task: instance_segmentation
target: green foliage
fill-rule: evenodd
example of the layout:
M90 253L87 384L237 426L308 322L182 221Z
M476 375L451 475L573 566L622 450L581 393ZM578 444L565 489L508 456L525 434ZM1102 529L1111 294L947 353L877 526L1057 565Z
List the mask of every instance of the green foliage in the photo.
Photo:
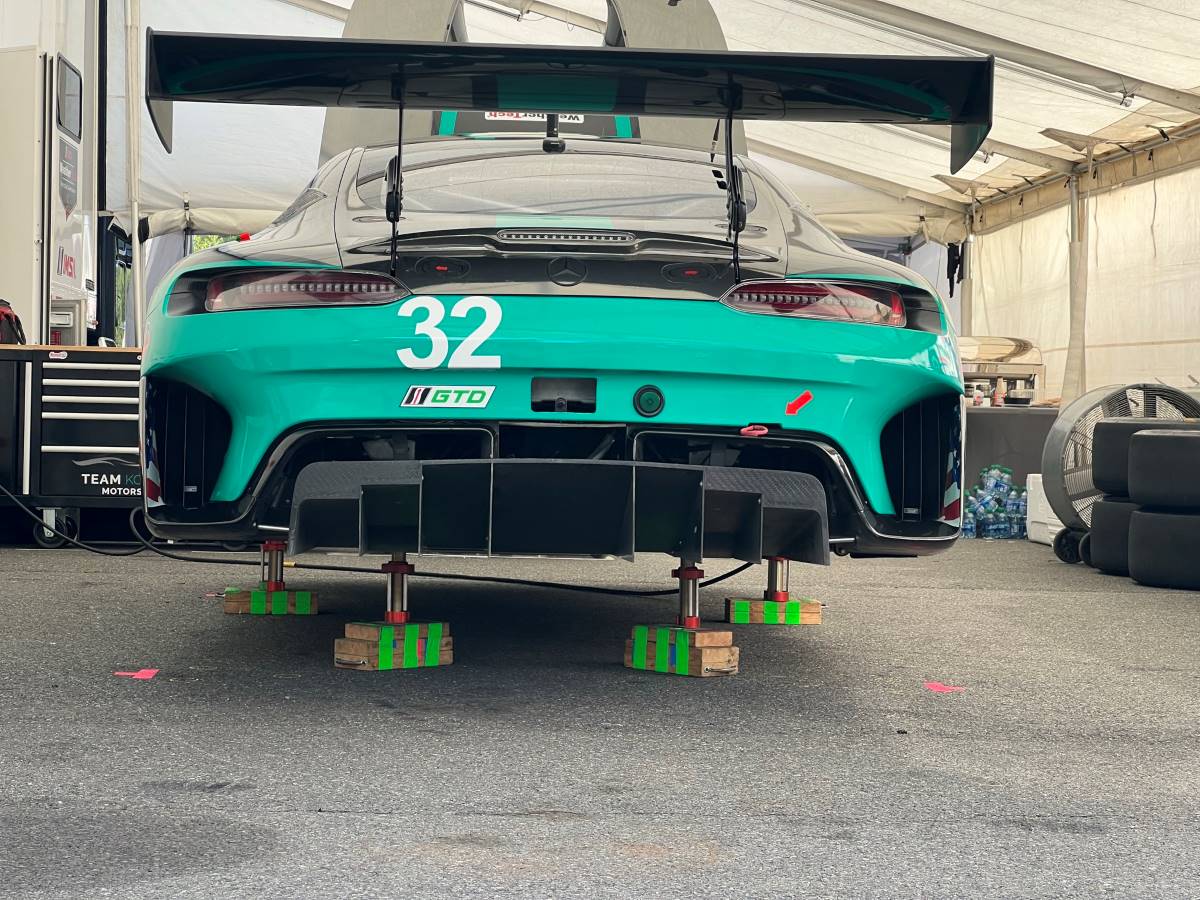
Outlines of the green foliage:
M235 240L237 236L231 235L225 235L200 234L192 236L191 243L191 252L194 253L209 249L220 244Z

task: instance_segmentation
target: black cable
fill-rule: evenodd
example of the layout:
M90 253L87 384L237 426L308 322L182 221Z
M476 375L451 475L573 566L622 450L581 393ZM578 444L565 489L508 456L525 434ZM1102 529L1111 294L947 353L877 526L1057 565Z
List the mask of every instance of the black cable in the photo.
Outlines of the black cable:
M463 581L495 583L621 596L669 596L676 594L677 588L655 591L638 591L504 577L422 572L418 571L410 577ZM378 570L359 567L293 563L288 568L318 571L330 571L377 574ZM699 587L708 587L732 577L751 567L754 563L745 563L729 571L700 583Z
M108 551L77 540L45 524L41 518L8 489L0 484L0 490L23 512L41 526L81 549L101 555L121 557L133 556L148 550L162 557L182 562L244 566L261 566L259 561L196 556L173 553L157 546L143 537L136 524L136 515L143 510L139 506L131 509L129 517L130 530L141 546L132 551ZM501 584L563 590L614 596L669 596L676 593L676 589L652 591L639 591L495 576L486 576L446 573L420 572L412 576L434 579ZM293 563L287 567L299 570L378 574L379 570L360 567L332 565ZM717 584L750 568L754 563L745 563L729 571L699 583L701 588Z
M109 551L80 541L45 523L42 517L21 501L16 495L0 484L0 491L5 495L24 513L41 527L76 547L101 555L115 557L123 557L136 555L144 551L145 547L139 547L131 551Z
M261 561L207 557L177 554L164 550L143 538L135 523L135 518L138 513L143 511L140 507L136 507L131 510L129 518L130 529L138 541L143 545L138 551L147 549L166 558L180 561L213 564L252 566L261 566Z

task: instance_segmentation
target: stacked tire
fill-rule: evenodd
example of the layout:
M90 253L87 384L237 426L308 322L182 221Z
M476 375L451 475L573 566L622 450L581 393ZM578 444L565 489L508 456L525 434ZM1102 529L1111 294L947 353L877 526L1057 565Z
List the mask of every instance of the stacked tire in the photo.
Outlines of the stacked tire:
M1093 435L1093 483L1105 494L1093 504L1085 557L1089 564L1106 573L1143 579L1135 572L1132 543L1135 519L1143 506L1155 506L1144 498L1162 499L1164 485L1185 481L1190 477L1193 490L1179 495L1181 502L1189 502L1200 495L1200 478L1196 477L1200 455L1196 455L1182 468L1181 454L1200 454L1200 420L1173 421L1153 418L1126 418L1097 422ZM1139 542L1137 571L1151 578L1143 583L1159 584L1164 577L1177 580L1179 575L1174 566L1163 562L1163 556L1170 552L1147 550L1152 539L1144 539ZM1200 544L1185 565L1195 567L1195 581L1200 583ZM1156 512L1150 512L1155 525L1141 528L1146 535L1160 535L1162 526ZM1200 499L1194 505L1200 535ZM1149 434L1160 435L1155 438L1144 438Z
M1165 430L1160 427L1135 433L1129 443L1129 490L1131 500L1140 507L1131 514L1128 541L1129 574L1139 583L1160 587L1200 590L1200 427L1199 423L1188 430Z

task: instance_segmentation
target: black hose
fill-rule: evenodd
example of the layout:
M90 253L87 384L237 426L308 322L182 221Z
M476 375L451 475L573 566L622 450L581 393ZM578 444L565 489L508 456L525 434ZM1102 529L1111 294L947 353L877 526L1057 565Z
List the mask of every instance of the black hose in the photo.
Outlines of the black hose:
M0 491L5 495L24 513L41 527L69 543L84 550L101 555L115 557L123 557L136 555L144 551L145 547L139 547L131 551L115 551L105 550L78 540L53 527L47 525L39 515L19 499L16 495L0 484Z
M42 527L78 548L104 556L125 557L136 555L148 550L165 558L183 562L243 566L261 566L260 561L198 556L167 551L145 539L136 525L136 517L142 510L139 506L131 509L129 519L130 530L141 546L131 551L108 551L75 539L45 524L41 517L1 484L0 489L18 508ZM638 596L653 597L674 595L677 589L650 591L639 591L505 577L427 572L418 572L413 577L534 587L616 596ZM297 563L293 562L287 567L299 570L378 574L379 570L361 567ZM729 571L699 583L702 588L717 584L750 568L754 563L745 563Z
M139 542L143 545L138 551L147 549L166 558L180 561L213 564L248 566L261 566L261 561L196 556L179 554L164 550L143 538L135 522L137 514L144 511L139 507L135 507L131 511L129 518L130 529Z
M444 573L416 572L412 577L474 582L482 582L592 593L616 596L670 596L677 592L676 588L654 591L638 591L504 577ZM359 567L293 563L287 567L304 570L349 572L377 574L378 570ZM751 567L753 563L745 563L734 569L699 584L700 587L707 587L718 583L736 575Z

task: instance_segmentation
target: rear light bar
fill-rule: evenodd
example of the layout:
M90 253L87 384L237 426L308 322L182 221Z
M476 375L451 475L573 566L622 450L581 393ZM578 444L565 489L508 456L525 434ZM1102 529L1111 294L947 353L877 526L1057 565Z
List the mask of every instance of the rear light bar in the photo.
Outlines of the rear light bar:
M907 323L904 303L898 291L890 286L849 281L765 281L741 283L720 301L735 309L751 313L798 318L806 318L904 327Z
M312 307L335 305L373 305L389 303L408 295L407 290L391 278L375 273L340 270L294 270L261 269L216 276L207 283L205 307L209 312L254 309Z

